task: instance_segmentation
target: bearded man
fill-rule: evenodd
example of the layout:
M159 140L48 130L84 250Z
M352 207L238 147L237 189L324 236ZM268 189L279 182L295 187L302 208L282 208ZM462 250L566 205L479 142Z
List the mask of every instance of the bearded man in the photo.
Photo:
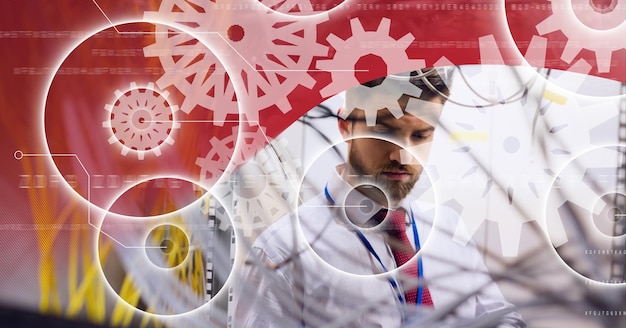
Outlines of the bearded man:
M460 220L454 211L434 204L424 204L411 196L414 186L424 176L422 163L427 159L439 116L449 93L448 87L435 69L384 77L347 90L345 106L339 111L338 128L348 146L347 161L333 170L322 193L299 207L297 213L285 216L266 229L252 244L245 262L235 280L233 327L398 327L404 324L428 327L447 325L457 327L475 320L484 320L486 327L525 327L524 322L504 298L489 274L474 244L461 245L451 238Z

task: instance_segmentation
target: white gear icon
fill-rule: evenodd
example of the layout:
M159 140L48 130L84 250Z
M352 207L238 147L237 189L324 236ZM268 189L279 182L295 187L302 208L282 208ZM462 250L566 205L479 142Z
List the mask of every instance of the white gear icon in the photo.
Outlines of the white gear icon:
M172 131L179 128L180 124L174 120L174 113L178 110L178 106L170 105L167 99L169 94L167 91L161 92L156 90L153 83L149 83L146 87L138 87L135 82L131 82L129 90L125 93L119 90L115 90L116 101L112 104L106 104L104 108L110 113L110 117L102 123L102 127L111 129L113 135L107 140L111 144L119 142L122 146L121 154L126 156L130 150L136 152L139 160L143 160L146 152L150 151L157 156L161 155L160 147L164 143L171 145L175 142L171 135Z
M296 207L297 189L295 185L299 180L301 175L299 171L301 166L299 161L294 159L285 149L286 140L280 139L274 141L268 146L258 152L255 157L240 167L231 180L220 184L216 189L224 203L232 204L233 222L234 227L242 230L244 236L249 237L259 232L286 214L292 209ZM220 229L228 228L228 221L224 225L220 224ZM282 157L277 153L283 153Z
M397 41L389 35L391 22L389 18L383 17L375 31L365 31L359 19L354 17L350 21L352 36L344 40L333 34L329 35L327 40L336 51L333 59L325 60L319 60L316 64L316 68L331 72L332 82L319 91L323 97L328 97L336 94L359 83L353 72L346 73L345 70L354 70L359 59L367 55L375 55L381 57L387 65L387 75L407 71L420 69L425 67L425 61L421 59L409 59L406 50L414 39L413 34L407 33ZM378 44L393 45L386 47L382 46L364 47L363 44L369 42Z
M536 124L532 123L535 113L529 112L519 101L496 107L488 113L486 109L469 110L461 107L449 106L443 124L456 129L449 134L452 142L439 168L454 188L440 188L447 193L443 198L451 198L460 204L458 211L463 211L463 225L457 228L455 239L461 242L467 242L485 220L498 223L503 256L516 256L519 250L522 225L543 216L540 210L542 197L548 192L555 169L577 152L592 144L591 130L617 114L617 107L609 102L583 107L566 96L533 88L528 93L542 92L546 99L541 103ZM493 122L508 127L505 129L491 129ZM477 147L476 142L489 142L491 147ZM459 170L458 163L470 163L469 168ZM477 162L470 159L470 155L476 156ZM484 165L487 172L480 167L480 162ZM489 161L491 157L498 162Z
M626 49L626 18L623 13L626 5L626 0L612 0L613 6L603 7L599 9L594 0L567 0L563 1L549 0L552 4L552 15L535 26L540 36L560 30L568 39L560 59L570 64L581 50L585 49L595 52L598 71L603 74L610 71L612 52L622 49Z
M328 19L326 14L316 15L315 20L290 18L280 15L267 13L250 6L250 1L217 0L213 1L185 0L163 0L158 12L145 12L144 18L151 21L162 21L173 22L183 30L192 30L202 37L206 36L210 33L217 33L249 64L237 68L238 78L242 78L247 94L236 96L228 78L221 74L214 74L211 70L219 66L216 57L205 48L187 46L193 38L185 34L179 34L171 37L164 26L157 26L156 43L145 48L146 56L159 56L166 73L156 82L162 89L173 84L186 96L186 102L180 108L188 114L197 104L213 111L215 121L223 121L227 114L238 114L237 97L246 97L251 100L244 103L254 105L244 113L249 121L258 123L258 112L275 105L284 113L292 110L287 96L300 85L311 89L316 82L307 72L314 56L325 56L328 52L327 47L316 43L317 33L316 25ZM163 54L163 46L175 48L172 54ZM172 55L182 57L180 60L174 60ZM177 75L182 68L184 76ZM186 78L192 78L194 82L188 82ZM213 75L217 75L214 80L209 80Z

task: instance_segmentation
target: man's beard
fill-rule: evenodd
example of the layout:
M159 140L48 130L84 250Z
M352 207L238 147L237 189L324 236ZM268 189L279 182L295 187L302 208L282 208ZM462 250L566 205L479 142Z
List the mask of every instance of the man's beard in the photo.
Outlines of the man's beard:
M356 151L350 150L350 166L353 171L352 174L361 176L358 182L372 184L382 189L387 195L392 203L396 203L404 199L413 189L418 179L421 172L421 167L417 168L410 165L403 165L395 161L377 169L369 170L365 168L361 157L358 156ZM409 180L405 182L387 179L382 174L383 172L394 171L401 171L399 170L408 172L410 176Z

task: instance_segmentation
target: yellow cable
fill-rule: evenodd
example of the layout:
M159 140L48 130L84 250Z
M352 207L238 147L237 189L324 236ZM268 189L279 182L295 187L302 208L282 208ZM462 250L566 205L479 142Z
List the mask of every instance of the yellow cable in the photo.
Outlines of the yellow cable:
M130 306L136 307L140 298L141 291L134 286L131 275L126 275L119 293L120 299L115 306L112 315L111 323L115 326L120 325L127 326L131 323L134 311Z

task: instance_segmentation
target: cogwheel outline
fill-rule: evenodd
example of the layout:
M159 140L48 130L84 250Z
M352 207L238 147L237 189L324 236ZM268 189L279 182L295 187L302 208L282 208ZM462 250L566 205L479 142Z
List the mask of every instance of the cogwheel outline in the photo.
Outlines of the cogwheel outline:
M609 29L598 29L589 26L578 18L577 14L584 15L583 17L589 17L589 21L597 20L602 21L607 21L607 19L614 19L613 15L619 15L620 10L615 10L603 13L598 11L591 5L589 1L577 1L576 6L588 6L588 9L575 10L572 2L576 0L561 1L547 0L552 3L552 13L548 18L537 24L535 28L540 35L543 35L560 30L568 39L560 58L568 64L584 49L590 50L595 53L597 68L600 73L606 73L610 71L610 66L612 58L612 52L622 49L626 49L626 44L619 42L626 33L626 19L623 17L618 17L621 23ZM620 6L624 6L623 2Z
M168 33L157 33L165 27L157 26L156 43L145 48L145 55L149 57L159 56L166 74L156 82L163 89L173 84L186 98L181 110L188 113L197 105L213 111L216 124L224 120L227 114L239 114L236 98L246 98L245 103L250 105L243 114L250 122L259 122L259 111L276 105L282 113L292 110L288 97L299 85L311 89L317 81L307 72L314 56L326 56L329 49L325 46L317 43L317 30L316 25L328 19L325 13L316 16L315 20L306 20L267 13L260 10L237 10L229 21L230 16L222 15L219 20L211 15L219 15L221 10L229 10L240 5L249 5L249 3L232 3L226 0L205 1L200 3L196 0L163 0L157 12L144 12L144 19L171 22L182 29L199 32L200 37L207 37L207 33L219 34L246 63L233 67L232 76L210 81L211 73L207 68L221 65L215 56L207 49L194 48L191 53L182 51L186 44L193 41L191 36L179 33L174 49L175 54L183 57L181 65L174 61L169 54L163 54L158 45L168 46ZM235 78L243 80L245 94L235 95L230 79ZM194 82L174 81L166 76L175 74L182 69L185 76L181 80L192 77Z
M131 151L136 152L139 160L144 160L146 152L151 152L157 156L161 155L161 146L165 143L173 146L172 130L180 128L180 123L176 121L174 115L178 110L178 106L170 104L168 100L169 92L156 90L152 81L144 87L139 87L135 82L131 82L128 90L124 93L118 89L114 92L116 99L112 104L105 104L104 109L110 113L109 118L102 122L102 126L110 130L112 134L108 140L109 144L119 143L122 147L120 152L124 157Z
M352 35L344 41L335 34L330 34L326 39L336 52L332 59L317 61L315 68L331 72L332 82L319 91L322 97L328 97L336 94L359 83L353 72L347 73L341 70L354 70L355 66L359 59L367 55L375 55L381 57L387 65L387 75L410 70L425 68L425 59L409 59L406 51L415 37L409 32L397 40L390 36L391 19L383 17L375 31L365 31L358 17L350 20ZM387 44L393 44L393 47L363 47L362 43L369 41L381 42Z
M287 139L277 139L261 150L251 159L239 168L229 180L219 184L216 189L224 203L232 204L232 211L233 215L232 224L236 229L240 229L245 237L250 237L259 232L286 214L295 207L298 193L294 183L299 181L301 174L301 163L286 150ZM230 222L220 222L219 228L224 230L230 226Z

